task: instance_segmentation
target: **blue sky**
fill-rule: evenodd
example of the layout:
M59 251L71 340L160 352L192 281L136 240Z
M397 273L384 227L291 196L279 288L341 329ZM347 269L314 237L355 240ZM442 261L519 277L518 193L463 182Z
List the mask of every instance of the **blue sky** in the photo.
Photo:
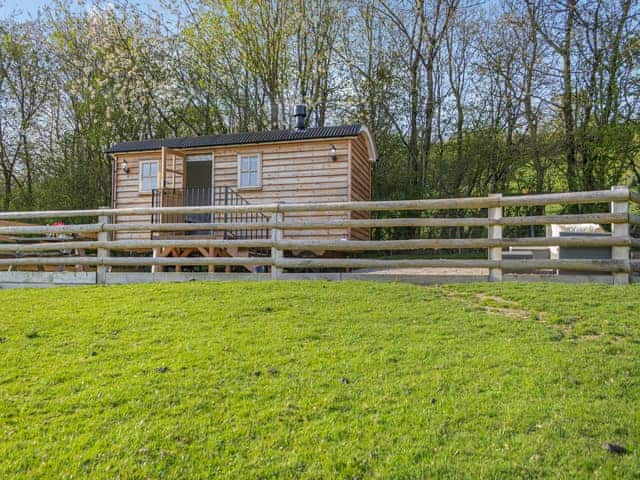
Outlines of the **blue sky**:
M0 17L5 18L11 13L19 9L24 14L28 15L30 14L35 15L35 14L39 8L48 3L47 0L0 0Z
M35 17L39 9L45 6L54 4L54 0L0 0L0 18L7 18L10 14L19 13L21 17ZM136 0L129 2L141 5L154 7L158 7L160 2L159 0ZM77 5L77 1L72 1L71 5ZM104 1L101 3L108 3Z

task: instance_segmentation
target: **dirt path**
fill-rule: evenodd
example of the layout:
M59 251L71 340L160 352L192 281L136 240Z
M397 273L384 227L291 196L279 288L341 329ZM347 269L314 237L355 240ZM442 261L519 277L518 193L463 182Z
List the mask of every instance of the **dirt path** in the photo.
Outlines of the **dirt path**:
M396 269L364 269L354 270L353 273L361 273L375 275L417 275L440 276L488 276L488 269L482 268L398 268Z

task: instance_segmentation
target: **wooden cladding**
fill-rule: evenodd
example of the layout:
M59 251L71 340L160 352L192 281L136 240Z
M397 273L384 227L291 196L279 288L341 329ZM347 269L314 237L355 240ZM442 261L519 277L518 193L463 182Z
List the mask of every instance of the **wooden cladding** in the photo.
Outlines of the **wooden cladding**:
M183 175L186 158L190 155L212 155L212 188L228 187L236 190L249 204L335 202L371 200L371 153L364 133L357 137L348 138L211 148L176 152L165 150L164 155L165 170L160 176L167 187L180 189L189 185L188 175ZM129 165L129 173L117 172L115 176L115 190L114 207L119 208L151 207L151 195L139 190L139 170L141 162L157 160L161 166L162 152L155 153L138 153L118 154L115 159L117 164L125 158ZM314 229L286 232L286 238L344 239L369 240L369 229ZM260 157L259 180L257 187L239 188L239 158L255 155ZM343 220L354 218L368 218L368 212L339 212L327 210L313 213L303 212L291 214L291 218L304 219ZM146 231L117 232L118 239L150 239ZM147 215L132 214L122 217L122 222L132 223L151 221ZM334 145L336 157L335 161L331 152Z
M370 160L370 153L368 152L367 141L363 135L361 135L351 143L351 159L350 164L351 168L350 179L350 200L355 201L366 201L371 199L371 175L372 163ZM350 238L360 240L368 240L370 237L370 229L356 229L351 229ZM350 218L357 219L364 219L369 218L369 211L353 211Z

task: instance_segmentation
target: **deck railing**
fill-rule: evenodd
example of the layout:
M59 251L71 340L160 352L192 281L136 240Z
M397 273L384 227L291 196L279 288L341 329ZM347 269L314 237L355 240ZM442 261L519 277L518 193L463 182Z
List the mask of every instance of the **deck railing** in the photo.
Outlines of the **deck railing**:
M21 258L0 258L0 266L84 265L97 267L96 283L110 283L109 268L121 267L205 265L232 266L262 266L270 268L270 274L258 273L244 274L242 278L299 278L301 269L314 278L363 278L354 273L336 272L337 269L476 268L488 269L487 280L502 281L505 272L533 272L545 269L589 273L584 279L591 280L604 273L606 282L626 285L640 268L640 260L631 257L631 250L640 248L640 239L633 237L631 229L640 225L640 217L637 213L640 195L624 187L617 187L609 191L601 191L512 196L491 195L487 197L393 201L219 205L215 206L111 209L0 213L0 220L51 219L98 216L98 222L91 224L55 226L45 225L0 227L0 235L60 235L97 233L97 240L42 241L35 243L0 243L0 255L21 255ZM402 227L482 227L486 234L481 238L412 238L404 240L332 240L287 238L292 231ZM597 237L566 236L504 238L502 229L507 226L546 225L555 223L566 224L594 223L611 226L611 234ZM487 215L461 218L436 217L352 219L348 217L325 220L312 217L289 219L288 214L364 211L432 211L471 208ZM611 259L504 259L503 254L505 247L597 247L611 249ZM268 239L236 238L184 238L137 240L131 239L111 240L111 232L192 231L257 231L266 229L272 233ZM146 256L118 256L111 252L148 251L164 248L239 249L270 250L271 256L167 258ZM364 252L435 250L441 249L487 249L487 259L416 258L405 260L370 258ZM592 213L525 216L504 216L505 208L556 205L599 204L610 203L609 213ZM212 215L215 221L202 223L115 223L112 219L124 215ZM40 257L39 252L59 252L70 249L77 251L96 251L96 255ZM312 252L325 254L311 258L293 257L292 252ZM243 214L262 214L267 220L247 221ZM0 281L11 282L10 272L0 277ZM216 278L233 278L233 274L216 274ZM149 273L143 273L145 281L152 278Z
M227 186L220 187L188 187L183 189L167 188L153 189L152 194L152 207L156 208L173 207L226 206L234 206L249 205L248 201L232 188ZM151 215L151 221L155 224L166 224L183 223L196 224L219 223L248 223L265 222L269 219L261 212L249 212L217 213L213 212L199 213L156 213ZM269 237L269 229L236 229L222 231L221 236L225 239L257 239ZM178 229L174 231L162 230L165 237L177 234L212 235L212 231L202 230L187 230Z

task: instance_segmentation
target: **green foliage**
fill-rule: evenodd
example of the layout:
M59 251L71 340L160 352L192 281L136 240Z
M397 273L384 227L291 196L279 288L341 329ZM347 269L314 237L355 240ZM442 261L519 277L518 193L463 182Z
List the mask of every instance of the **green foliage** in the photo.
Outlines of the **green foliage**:
M112 4L81 0L82 9L65 0L46 8L46 14L32 19L0 18L0 196L3 209L95 207L111 203L111 164L102 151L117 141L248 131L291 127L291 105L302 102L309 108L308 126L362 122L372 131L380 156L374 170L373 197L378 200L558 191L601 189L617 184L640 185L638 102L638 5L634 2L578 2L573 35L562 35L567 28L566 3L559 0L530 3L501 1L484 8L468 2L451 2L299 0L266 1L199 0L152 13L130 2ZM571 70L571 78L564 79L564 64ZM562 104L570 91L571 102Z
M415 190L415 186L411 184L410 166L407 159L405 146L400 136L391 134L379 134L376 139L379 158L373 168L373 177L372 181L373 197L374 200L395 200L413 198L419 197L421 193Z
M307 282L186 284L10 291L0 292L0 434L0 477L13 479L28 478L423 478L632 478L640 468L639 371L638 288L543 284L454 286L425 288L401 284ZM631 453L617 456L602 449L603 442L620 443Z

